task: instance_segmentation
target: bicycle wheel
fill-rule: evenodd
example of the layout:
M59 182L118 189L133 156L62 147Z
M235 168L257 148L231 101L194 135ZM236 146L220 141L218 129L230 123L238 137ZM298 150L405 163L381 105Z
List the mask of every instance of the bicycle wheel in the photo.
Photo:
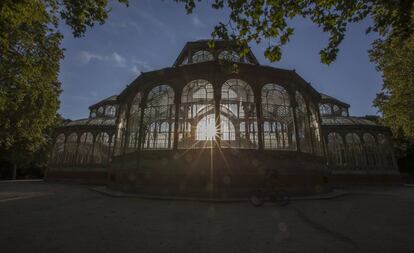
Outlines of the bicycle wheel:
M256 207L259 207L263 205L265 201L263 193L261 190L256 190L251 194L250 199L251 204Z
M289 204L290 200L290 199L287 193L283 190L278 190L275 194L274 198L274 202L280 206L285 206Z

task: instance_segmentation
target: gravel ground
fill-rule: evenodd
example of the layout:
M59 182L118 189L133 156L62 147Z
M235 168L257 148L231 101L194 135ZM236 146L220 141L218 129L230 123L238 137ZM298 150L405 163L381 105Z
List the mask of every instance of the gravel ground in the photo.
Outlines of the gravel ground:
M414 252L414 187L386 188L364 188L352 189L350 195L328 200L296 201L285 207L268 204L260 208L254 208L248 203L211 203L157 200L147 200L132 198L115 198L106 196L90 190L86 186L38 182L0 182L0 252L113 252L319 252Z

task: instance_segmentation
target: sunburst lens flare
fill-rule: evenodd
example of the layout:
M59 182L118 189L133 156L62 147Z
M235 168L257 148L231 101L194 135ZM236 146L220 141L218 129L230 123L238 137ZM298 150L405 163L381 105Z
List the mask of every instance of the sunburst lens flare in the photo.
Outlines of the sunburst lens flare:
M214 124L210 124L206 127L205 132L205 134L207 139L213 139L216 135L216 128Z
M197 140L213 140L215 137L217 133L214 117L213 115L208 115L208 116L204 118L198 123L197 130Z

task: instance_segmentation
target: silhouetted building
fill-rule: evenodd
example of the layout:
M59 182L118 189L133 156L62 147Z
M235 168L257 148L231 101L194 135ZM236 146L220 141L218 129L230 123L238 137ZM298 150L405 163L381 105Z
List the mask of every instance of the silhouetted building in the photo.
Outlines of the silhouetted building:
M268 170L278 169L283 186L296 193L310 193L328 190L330 184L351 183L386 183L397 182L399 175L390 143L390 130L367 119L349 116L349 105L336 99L320 93L294 71L260 65L250 50L244 58L240 56L233 44L217 40L214 49L209 48L206 40L187 42L172 67L144 73L137 77L121 94L107 98L90 107L90 118L68 122L55 130L54 150L47 175L48 179L70 179L106 182L110 188L152 194L226 197L246 195L261 180Z

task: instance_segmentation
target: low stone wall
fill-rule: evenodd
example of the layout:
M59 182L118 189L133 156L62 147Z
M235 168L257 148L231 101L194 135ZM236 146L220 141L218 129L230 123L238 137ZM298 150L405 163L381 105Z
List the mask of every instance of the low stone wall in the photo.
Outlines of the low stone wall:
M109 177L108 186L112 189L135 193L174 196L207 197L221 198L234 197L247 197L263 181L268 169L277 169L279 173L279 181L281 186L293 195L306 195L330 191L328 180L329 174L326 169L323 158L297 152L224 149L196 149L198 150L159 151L144 151L139 154L133 153L114 158L109 170Z
M330 183L334 186L338 187L338 186L361 185L401 185L403 182L401 175L397 170L383 170L361 171L337 170L333 170L329 178Z
M109 168L105 167L98 167L94 166L88 167L80 167L74 166L76 167L50 167L46 173L45 180L50 181L65 181L81 183L94 184L107 184L108 174L107 172Z
M119 157L115 157L109 167L103 166L51 166L44 177L49 181L65 181L94 184L107 184L110 189L136 193L169 196L222 198L235 197L246 197L263 182L267 170L276 169L279 173L279 182L281 187L289 191L291 195L307 195L328 192L333 187L337 187L353 185L391 185L402 184L401 174L395 170L374 170L370 171L358 170L340 170L326 168L324 158L298 152L221 149L196 149L192 150L164 151L144 151L140 153L132 153Z

